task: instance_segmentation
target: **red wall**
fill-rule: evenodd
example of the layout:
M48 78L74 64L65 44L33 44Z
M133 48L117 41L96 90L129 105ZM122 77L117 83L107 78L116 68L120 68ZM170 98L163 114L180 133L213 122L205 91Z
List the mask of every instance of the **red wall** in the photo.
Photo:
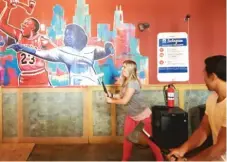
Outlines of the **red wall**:
M157 34L160 32L188 32L188 24L184 20L185 14L190 14L191 16L189 27L189 47L190 69L190 83L203 83L203 78L202 73L204 65L203 62L204 58L216 54L226 54L226 4L225 0L86 0L90 7L90 12L92 16L92 36L96 35L97 23L110 23L112 26L113 19L113 15L116 5L121 5L124 12L124 21L130 23L137 24L140 22L147 22L151 24L151 26L149 30L142 32L137 31L137 36L140 40L140 49L142 54L149 57L150 84L160 83L157 80L157 65L156 61L157 41ZM71 23L75 8L74 8L76 0L37 0L37 5L33 16L37 18L42 23L49 25L52 17L52 7L56 4L62 5L65 11L65 18L67 23ZM12 12L12 18L10 23L18 26L23 19L28 16L20 9L17 9ZM1 0L0 5L0 10L3 9L4 4Z

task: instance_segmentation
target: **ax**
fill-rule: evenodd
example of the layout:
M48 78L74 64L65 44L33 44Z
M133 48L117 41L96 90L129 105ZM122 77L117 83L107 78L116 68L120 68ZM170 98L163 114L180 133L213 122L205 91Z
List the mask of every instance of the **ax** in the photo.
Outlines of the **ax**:
M137 143L138 143L139 136L141 132L147 136L150 140L158 146L155 141L153 137L145 130L144 129L144 124L143 122L139 122L139 123L135 128L127 137L127 138L130 142ZM171 152L169 151L171 150L166 149L160 148L162 153L164 157ZM174 155L171 156L175 159L176 162L177 158L175 155Z

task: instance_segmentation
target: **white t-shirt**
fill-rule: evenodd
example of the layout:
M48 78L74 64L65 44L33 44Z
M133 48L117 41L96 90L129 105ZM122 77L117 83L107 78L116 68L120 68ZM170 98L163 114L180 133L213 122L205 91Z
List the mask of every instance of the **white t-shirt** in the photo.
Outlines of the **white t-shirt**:
M226 127L226 98L222 101L218 103L217 102L218 96L214 91L208 98L206 102L206 110L205 112L208 117L209 123L211 128L213 141L213 144L215 144L217 143L217 139L219 132L221 128L222 127ZM225 154L220 157L221 158L216 160L222 160L226 161L226 154Z

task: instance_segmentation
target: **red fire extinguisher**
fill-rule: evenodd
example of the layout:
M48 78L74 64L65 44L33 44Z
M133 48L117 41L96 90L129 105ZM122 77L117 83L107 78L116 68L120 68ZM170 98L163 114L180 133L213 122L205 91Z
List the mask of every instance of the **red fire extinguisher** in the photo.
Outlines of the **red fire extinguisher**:
M174 106L174 101L175 89L176 89L174 85L172 84L168 84L170 85L165 85L163 88L164 97L166 104L168 107L173 108Z

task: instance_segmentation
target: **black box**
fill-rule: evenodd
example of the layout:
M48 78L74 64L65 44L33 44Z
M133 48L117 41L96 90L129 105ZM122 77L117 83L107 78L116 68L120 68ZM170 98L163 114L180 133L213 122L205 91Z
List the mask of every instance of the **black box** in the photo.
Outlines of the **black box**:
M182 109L178 107L169 108L166 106L153 106L152 109L152 135L157 145L161 148L169 149L170 148L174 148L179 146L185 142L188 138L188 114Z

